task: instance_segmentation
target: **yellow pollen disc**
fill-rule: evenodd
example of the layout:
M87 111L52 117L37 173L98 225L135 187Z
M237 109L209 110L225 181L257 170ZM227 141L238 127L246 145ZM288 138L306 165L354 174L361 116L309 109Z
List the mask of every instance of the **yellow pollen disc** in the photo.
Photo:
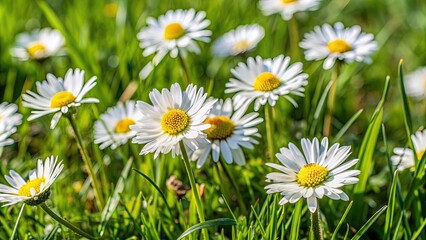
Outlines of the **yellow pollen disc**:
M420 160L422 159L423 155L424 155L426 150L420 150L422 151L418 152L417 152L416 156L417 154L417 159Z
M297 175L297 182L301 185L305 187L314 187L318 185L319 185L326 180L328 174L328 170L326 168L315 163L311 163L306 165L301 169Z
M18 191L18 195L21 196L25 196L30 197L32 196L30 191L33 187L35 191L37 193L41 192L40 191L40 188L41 184L45 182L45 178L43 177L39 178L37 178L32 180L28 180Z
M185 34L185 30L180 23L172 23L168 25L167 25L164 30L164 38L167 40L174 40L179 38Z
M330 41L327 46L330 52L335 53L343 53L351 50L352 49L350 45L344 40L340 39L335 39L337 40Z
M123 118L125 119L121 119L116 125L115 128L115 132L118 133L126 133L130 131L129 125L130 126L135 124L135 121L133 119L127 118Z
M292 3L299 1L297 0L281 0L284 5Z
M238 52L243 52L247 50L250 46L250 42L247 40L242 40L234 44L233 49Z
M261 91L266 92L271 91L279 87L281 83L281 82L273 73L269 72L263 72L257 77L254 83L254 89L258 91Z
M183 111L179 109L174 109L169 111L162 116L161 122L161 126L163 130L167 133L171 135L176 135L182 132L189 124L189 116Z
M39 42L35 42L28 45L27 50L30 56L34 58L37 57L40 52L44 52L46 50L46 46L43 44Z
M217 116L209 118L204 122L211 125L212 126L208 129L204 131L207 135L207 138L211 140L222 140L227 138L233 134L233 129L234 131L235 126L231 119L230 119L226 116Z
M50 107L53 108L59 108L65 106L66 106L74 101L77 98L70 92L66 91L62 91L57 93L51 98Z

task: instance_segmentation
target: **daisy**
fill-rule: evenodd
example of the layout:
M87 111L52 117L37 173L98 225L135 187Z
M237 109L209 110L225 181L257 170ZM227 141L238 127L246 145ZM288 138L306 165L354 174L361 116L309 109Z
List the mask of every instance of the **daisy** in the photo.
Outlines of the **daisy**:
M94 131L95 137L95 144L100 144L100 149L104 149L111 146L111 149L114 149L121 145L125 144L128 140L132 138L136 135L135 131L130 130L130 126L135 124L142 117L142 113L136 110L136 105L135 101L128 101L124 103L120 102L115 107L109 108L106 112L101 115L99 120L95 123Z
M194 151L200 146L208 144L206 134L202 132L210 127L205 121L215 101L210 99L206 101L207 95L202 89L190 84L185 91L182 91L179 84L175 83L170 89L163 88L161 92L156 89L150 92L149 97L152 103L152 105L139 100L136 105L137 110L142 113L142 118L129 128L137 133L132 141L133 143L146 144L139 154L143 155L153 152L156 159L160 153L166 154L171 151L173 158L181 153L179 144L182 140L188 150Z
M425 99L426 95L426 67L422 67L409 74L405 77L405 90L406 88L407 95L411 96L420 100Z
M84 95L88 93L96 84L96 77L91 77L88 82L84 85L84 71L77 69L73 70L69 69L66 74L64 79L55 77L53 74L48 74L45 81L36 83L38 94L28 90L26 94L23 95L23 106L34 109L28 120L30 121L51 113L55 113L51 121L50 129L54 129L62 115L68 113L70 108L77 107L84 103L97 103L100 101L95 98L87 98L83 99Z
M47 28L34 30L30 33L22 33L17 36L17 40L15 46L11 50L11 54L15 57L23 61L31 59L40 60L53 56L59 55L63 55L64 51L65 39L58 30Z
M319 0L260 0L259 7L263 13L263 14L267 16L278 13L281 15L284 20L290 20L296 12L313 11L317 9L321 1Z
M256 24L246 25L237 27L237 28L226 33L221 37L216 40L213 46L214 53L219 56L233 56L241 54L251 50L255 48L259 42L263 39L264 35L264 29L260 25Z
M58 157L51 156L51 157L46 158L45 163L39 158L37 168L29 172L29 180L25 181L19 174L12 170L10 172L10 176L5 175L6 180L11 186L0 184L0 202L6 203L4 206L12 205L21 202L32 206L41 204L48 199L50 192L50 188L61 172L63 168L62 160L58 164Z
M196 166L200 168L206 161L210 153L212 153L213 161L218 163L220 152L228 164L234 162L240 165L245 164L245 158L242 149L243 148L253 149L254 145L259 143L254 137L260 137L258 130L255 126L263 121L263 119L258 117L259 114L255 112L251 113L245 115L246 108L241 108L235 111L231 99L226 99L225 101L221 100L215 103L208 117L208 118L204 121L212 126L203 132L207 134L207 139L211 142L207 146L199 149L194 152L191 157L191 160L198 161Z
M16 127L12 127L7 125L3 123L0 123L0 148L4 146L11 145L14 143L14 140L10 138L9 138L12 134L16 132Z
M206 13L202 11L197 12L193 9L185 10L179 9L177 10L170 10L156 19L149 17L147 21L148 26L140 31L137 36L140 42L140 47L144 49L143 54L145 57L150 55L156 53L152 61L145 66L139 74L142 79L146 78L155 66L169 53L172 58L176 58L179 54L184 57L185 57L188 52L200 53L200 49L196 41L209 42L210 40L211 31L204 29L210 25L210 21L205 19Z
M231 70L236 79L232 78L230 80L226 85L225 93L236 93L233 99L236 104L236 108L242 107L241 105L255 101L254 108L256 112L261 106L267 103L273 107L280 96L283 96L294 105L297 106L296 102L288 95L291 94L303 96L304 87L307 83L307 74L302 72L302 63L298 62L290 65L290 57L285 57L284 55L280 55L272 59L263 59L259 56L255 58L248 58L247 64L239 63L237 67Z
M308 207L313 214L317 208L317 199L321 199L324 195L335 200L341 199L347 201L348 197L340 188L346 185L357 183L359 179L356 177L361 172L358 170L347 170L357 163L359 159L355 159L342 163L347 159L350 154L350 146L344 146L340 147L338 143L334 144L329 148L328 138L323 138L321 142L315 137L312 142L308 139L302 139L301 142L303 153L292 143L289 144L288 148L284 147L276 155L282 165L271 163L265 164L280 171L267 174L267 181L271 183L265 187L268 194L279 192L283 197L280 201L281 206L287 203L295 203L302 197L307 199Z
M409 148L394 148L394 154L396 154L391 157L392 164L397 167L401 171L407 168L411 168L415 167L415 163L414 154L416 155L418 160L421 160L426 150L426 131L424 130L422 131L417 131L415 134L411 135L411 137L414 147L414 151Z
M323 65L323 69L330 69L335 63L336 59L342 61L350 63L356 61L370 63L371 61L370 55L371 55L376 51L378 47L377 43L373 40L374 38L373 34L369 34L361 32L361 27L357 25L346 29L342 23L338 22L333 27L328 24L324 24L322 27L316 26L313 32L307 33L306 32L305 37L300 44L300 47L305 49L305 56L306 60L318 60L325 59Z

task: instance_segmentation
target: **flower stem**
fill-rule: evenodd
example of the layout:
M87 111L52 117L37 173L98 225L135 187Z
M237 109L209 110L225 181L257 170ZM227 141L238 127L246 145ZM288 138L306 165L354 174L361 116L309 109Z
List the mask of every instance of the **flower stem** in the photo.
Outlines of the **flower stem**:
M16 239L15 238L15 236L17 231L18 225L19 227L19 222L23 212L24 208L26 204L24 203L21 207L20 211L15 224L13 230L13 231L11 235L10 240Z
M182 69L183 77L183 82L185 86L188 86L190 82L189 74L188 69L186 66L185 62L182 56L180 55L182 54L178 54L179 63L180 63Z
M71 230L77 234L84 237L88 239L98 239L85 232L68 221L64 219L57 214L52 210L43 202L39 206L49 215L58 222Z
M272 106L271 106L267 104L265 106L265 118L267 135L268 151L268 155L270 159L273 159L273 157L275 153L274 141L273 134L274 130L273 123L273 117Z
M311 229L313 233L314 239L315 240L323 240L322 229L320 222L319 215L319 206L317 206L317 208L315 212L313 213L311 213Z
M242 196L243 196L240 191L237 183L235 179L232 174L228 168L224 162L223 164L223 159L219 161L226 175L231 183L231 184L235 190L237 195L237 199L239 204L242 211L242 212L246 212L247 210L245 206L243 199L242 201Z
M299 35L297 19L294 17L292 17L289 21L289 37L291 42L289 43L291 44L290 47L292 55L292 56L294 59L295 60L299 60L301 59L300 52L298 44L299 44Z
M90 159L85 148L84 147L81 135L78 129L72 114L66 114L67 117L74 132L79 150L87 169L88 169L89 175L91 179L91 182L95 192L97 205L99 210L102 210L104 205L104 201L102 193L100 190L100 187L94 170Z
M190 182L190 184L193 194L195 201L200 223L205 222L204 211L204 210L200 197L198 193L197 186L195 181L195 177L192 169L190 165L189 159L184 145L183 141L180 141L179 145L182 153L182 156L187 174ZM208 239L208 233L206 229L203 229L202 233L204 238L204 239Z
M340 63L336 61L336 65L334 69L333 69L331 81L332 83L328 96L327 105L327 111L326 116L324 121L323 134L326 137L330 136L332 125L331 127L333 113L334 107L335 99L337 84L337 80L340 74Z

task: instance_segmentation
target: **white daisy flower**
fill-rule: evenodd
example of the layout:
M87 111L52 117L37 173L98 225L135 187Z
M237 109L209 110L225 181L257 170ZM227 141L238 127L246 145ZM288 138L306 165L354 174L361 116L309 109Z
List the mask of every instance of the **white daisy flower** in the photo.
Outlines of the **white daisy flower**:
M295 13L299 12L308 11L312 11L317 10L320 4L321 0L260 0L259 7L264 15L268 16L274 14L279 13L284 20L290 20Z
M62 160L58 164L58 157L51 156L51 157L46 158L44 164L42 159L38 160L37 169L32 170L29 174L29 180L25 181L19 174L12 170L10 172L10 176L5 175L6 180L11 186L0 184L0 202L6 203L4 206L12 205L21 202L23 202L29 205L37 205L47 200L50 193L50 188L61 172L63 168Z
M213 46L214 53L219 56L233 56L244 53L251 50L255 48L259 42L263 39L264 35L264 29L260 25L256 24L246 25L240 26L235 29L228 32L216 40Z
M281 171L267 174L267 181L271 183L265 187L268 194L279 192L283 197L280 201L281 206L287 203L295 203L302 197L307 199L308 207L312 213L316 211L317 207L317 199L321 199L325 196L335 200L341 199L347 201L349 198L340 188L346 185L358 183L359 179L356 177L361 172L358 170L347 170L357 163L359 159L355 159L342 163L347 159L350 154L350 146L344 146L340 147L338 143L334 144L328 149L328 138L323 138L321 142L315 137L312 142L308 139L302 139L301 142L303 153L292 143L289 144L288 148L284 147L280 149L280 152L275 155L283 165L279 165L274 163L267 163L266 165Z
M34 109L28 120L30 121L51 113L55 113L51 121L50 129L54 129L62 115L67 113L70 108L77 107L84 103L97 103L100 101L95 98L87 98L83 99L84 95L88 93L96 84L96 77L91 77L88 82L84 85L84 71L77 69L74 70L70 69L66 72L65 79L55 77L53 74L48 74L45 81L36 83L38 94L28 90L27 93L23 95L23 106Z
M342 23L338 22L333 27L328 24L324 24L322 27L316 26L313 32L306 33L304 38L300 44L300 47L305 49L305 56L306 60L318 60L325 59L323 65L323 69L330 69L335 63L336 59L342 61L350 63L356 61L370 63L371 61L370 55L371 55L378 49L378 45L374 40L374 35L361 32L361 27L357 25L346 29Z
M136 101L128 101L124 103L120 102L114 107L109 108L106 112L101 115L100 118L95 124L94 130L95 140L94 139L95 144L100 144L100 149L104 149L111 146L111 149L115 149L119 146L125 144L128 140L132 138L136 135L135 131L130 130L129 126L133 125L142 118L142 113L136 110Z
M263 121L263 119L258 117L259 115L256 111L245 115L246 108L241 108L235 111L231 99L217 101L205 122L211 125L211 127L203 131L207 134L207 139L210 140L210 144L195 151L191 156L191 160L196 161L198 160L197 167L202 167L211 153L212 153L213 161L218 163L220 152L228 164L234 162L240 165L245 164L245 158L242 148L253 149L254 145L259 143L254 137L260 137L258 130L255 126Z
M47 28L34 30L30 33L20 33L17 37L16 45L11 49L11 54L15 57L23 61L29 60L30 59L41 60L52 56L63 55L65 51L64 52L65 39L58 30Z
M404 79L406 92L409 96L416 98L420 100L426 98L426 67L422 67L420 68L419 68L413 72L405 76L405 81Z
M138 101L136 106L143 116L135 125L130 126L131 130L136 131L136 135L131 142L145 145L140 154L154 153L156 159L160 153L166 154L171 151L173 157L181 153L179 144L181 140L189 151L193 151L204 145L208 144L206 134L202 132L210 127L205 121L212 107L216 100L206 100L207 95L202 89L190 84L185 91L182 91L178 83L174 83L170 89L163 88L161 92L156 89L150 92L149 97L153 105L150 105L142 101Z
M240 107L244 104L248 104L255 100L254 108L256 112L261 106L267 104L274 106L279 97L282 96L288 100L297 107L297 103L288 95L291 94L303 96L304 86L307 85L307 74L302 72L302 63L298 62L290 65L290 57L285 57L284 55L280 55L272 59L263 59L260 57L252 58L248 58L247 65L243 63L239 63L237 67L231 70L236 79L232 78L230 80L226 85L225 93L236 93L233 99L236 104L236 108Z
M415 133L416 134L411 135L411 137L414 147L414 152L412 149L408 148L394 148L394 154L396 154L391 157L392 164L397 167L401 171L407 168L411 168L415 167L415 162L414 155L416 155L418 160L422 159L423 155L425 154L426 148L426 130L420 131L420 130Z
M206 13L202 11L197 12L193 9L185 10L180 9L176 10L170 10L156 19L149 17L147 21L148 26L140 31L137 36L140 42L140 47L144 49L143 54L145 57L155 53L156 54L152 61L140 71L140 77L143 79L147 77L154 67L169 53L172 58L176 58L179 54L184 57L189 52L200 53L200 49L196 41L209 42L210 40L211 31L204 29L210 25L210 21L205 19Z
M7 124L1 123L0 124L0 148L4 146L12 145L14 142L14 140L10 138L9 138L12 134L16 132L16 127L5 125Z
M20 125L22 122L22 115L17 112L18 108L16 104L4 102L0 104L0 124L3 124L10 127L14 127Z

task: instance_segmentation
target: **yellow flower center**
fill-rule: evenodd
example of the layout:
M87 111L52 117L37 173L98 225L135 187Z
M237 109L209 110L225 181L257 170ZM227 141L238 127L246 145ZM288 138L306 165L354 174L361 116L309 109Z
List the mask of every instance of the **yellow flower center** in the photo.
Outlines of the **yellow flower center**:
M162 117L161 122L161 126L163 130L167 133L171 135L176 135L180 133L184 130L185 130L188 125L190 120L188 115L183 111L179 109L172 109L164 114Z
M34 42L30 44L29 44L27 48L27 50L30 56L34 58L38 57L38 56L40 52L44 52L46 50L46 46L43 44L39 42Z
M344 41L346 40L339 39L335 39L337 40L330 41L327 46L330 52L335 53L343 53L351 50L352 49L348 42Z
M212 126L208 129L204 131L207 135L207 138L211 140L222 140L227 138L233 134L233 129L234 131L235 126L231 119L230 119L226 116L217 116L209 118L204 122L211 125Z
M242 52L247 50L250 46L250 42L247 40L242 40L234 44L233 49L238 52Z
M297 182L301 185L305 187L314 187L318 185L319 185L326 180L328 174L328 170L326 168L315 163L310 163L301 168L297 176Z
M66 91L62 91L57 93L51 98L50 107L53 108L59 108L65 106L66 106L74 101L77 98L70 92Z
M269 72L263 72L257 77L254 83L254 89L258 91L268 92L277 88L280 86L281 82L273 73Z
M285 5L293 3L299 1L297 0L281 0L281 2Z
M180 23L172 23L168 25L167 25L164 30L164 38L167 40L174 40L179 38L185 34L185 30Z
M417 152L416 156L417 154L417 159L420 160L421 160L423 156L425 153L426 149L422 150L418 152Z
M129 125L130 126L135 124L135 121L133 119L127 118L123 118L125 119L121 119L116 125L115 128L115 132L118 133L126 133L130 131Z
M104 6L104 14L108 17L112 18L116 16L118 9L118 4L116 3L109 3Z
M37 178L32 180L28 180L18 191L18 195L21 196L23 196L32 197L30 189L34 188L35 192L38 193L40 192L40 188L41 184L45 182L45 178L43 177L39 178Z

